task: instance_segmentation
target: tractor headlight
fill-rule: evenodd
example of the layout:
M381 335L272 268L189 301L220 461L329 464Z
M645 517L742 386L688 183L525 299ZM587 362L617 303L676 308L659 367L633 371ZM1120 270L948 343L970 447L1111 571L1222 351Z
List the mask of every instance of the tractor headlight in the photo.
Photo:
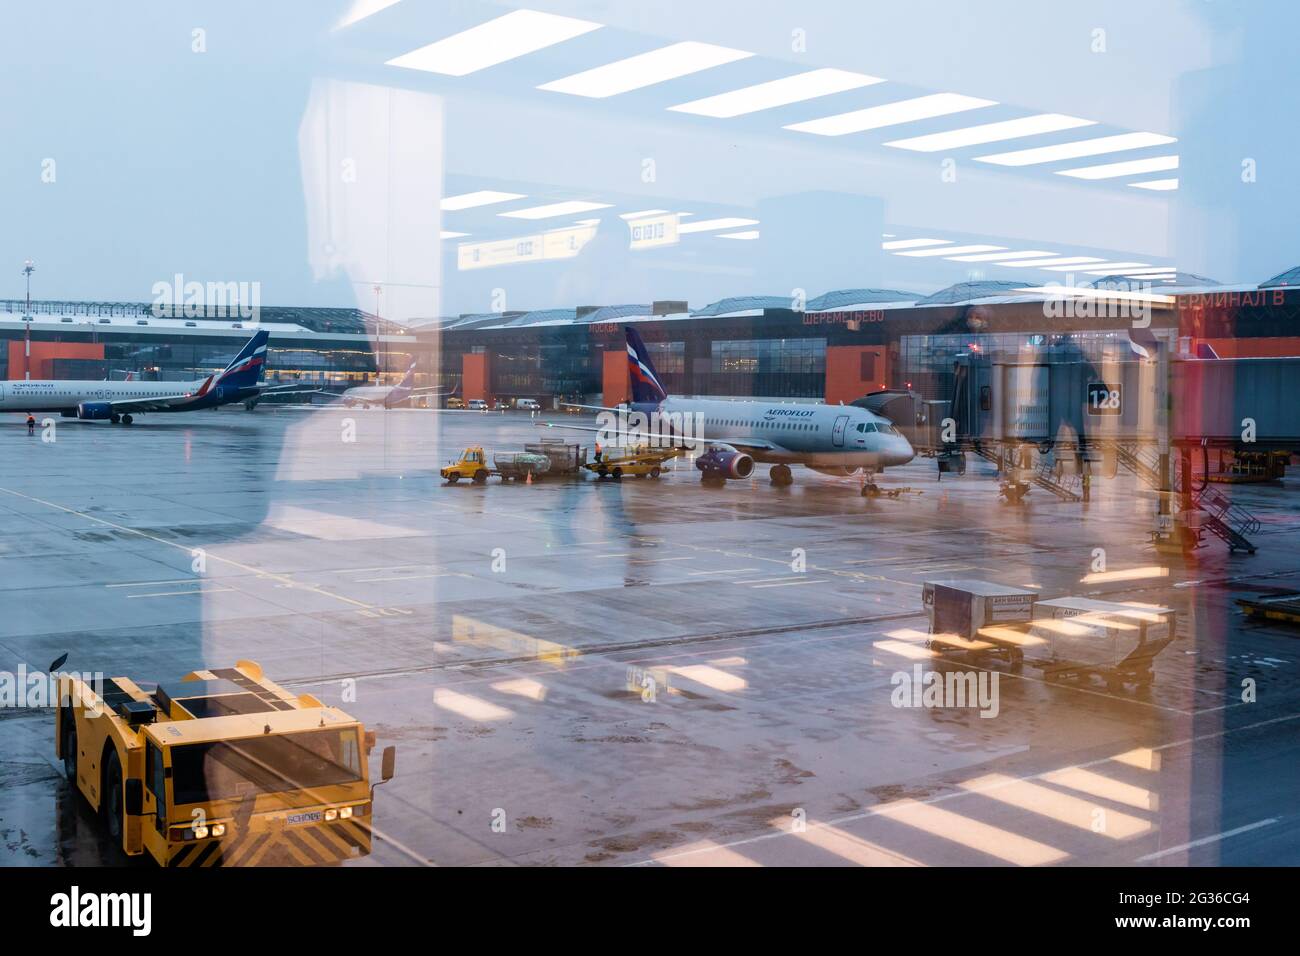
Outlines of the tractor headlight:
M349 806L345 806L340 809L339 814L340 819L350 819L353 815L353 807Z
M211 835L214 837L221 837L225 835L226 831L226 825L223 823L212 824L211 831Z
M206 826L193 826L194 839L204 839L208 837L209 833L209 828Z
M337 809L332 808L324 810L324 821L331 822L337 819L339 812Z

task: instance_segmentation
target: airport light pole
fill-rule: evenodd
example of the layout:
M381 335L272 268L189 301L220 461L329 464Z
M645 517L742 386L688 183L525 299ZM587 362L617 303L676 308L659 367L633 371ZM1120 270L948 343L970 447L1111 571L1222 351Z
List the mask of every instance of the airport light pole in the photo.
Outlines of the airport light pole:
M34 263L31 259L26 259L22 271L26 281L26 303L24 316L25 324L24 351L24 380L30 380L30 345L31 311L30 285L31 275L35 270Z

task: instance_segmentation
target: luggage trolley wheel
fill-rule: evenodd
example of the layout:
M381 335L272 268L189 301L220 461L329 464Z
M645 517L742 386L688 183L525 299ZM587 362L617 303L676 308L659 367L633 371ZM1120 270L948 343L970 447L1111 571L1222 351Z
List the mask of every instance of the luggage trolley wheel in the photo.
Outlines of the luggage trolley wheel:
M649 474L649 478L655 479L659 478L661 473L659 466L655 466L650 469Z
M615 467L612 472L612 476L616 481L621 479L623 476L623 472L621 467Z

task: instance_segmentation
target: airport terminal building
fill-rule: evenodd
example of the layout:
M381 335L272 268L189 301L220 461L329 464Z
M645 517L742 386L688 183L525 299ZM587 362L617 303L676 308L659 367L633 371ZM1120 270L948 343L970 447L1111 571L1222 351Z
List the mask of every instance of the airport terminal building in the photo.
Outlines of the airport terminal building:
M974 351L1013 361L1045 359L1062 350L1095 362L1129 357L1148 330L1176 341L1178 353L1242 357L1300 354L1300 268L1253 286L1221 286L1199 276L1182 275L1133 294L1125 278L1098 279L1091 295L1049 298L1009 281L963 282L927 296L890 289L840 289L797 304L786 297L740 296L694 309L679 301L466 315L399 326L356 308L262 307L255 319L198 313L159 318L149 304L39 301L0 300L0 378L106 379L131 373L144 380L189 380L220 370L248 335L254 321L271 332L266 379L271 382L307 382L332 392L356 385L396 382L414 360L417 386L438 385L467 399L538 399L545 408L562 399L616 403L626 397L623 326L635 323L670 393L683 395L847 402L879 389L913 389L928 398L947 398L955 356Z

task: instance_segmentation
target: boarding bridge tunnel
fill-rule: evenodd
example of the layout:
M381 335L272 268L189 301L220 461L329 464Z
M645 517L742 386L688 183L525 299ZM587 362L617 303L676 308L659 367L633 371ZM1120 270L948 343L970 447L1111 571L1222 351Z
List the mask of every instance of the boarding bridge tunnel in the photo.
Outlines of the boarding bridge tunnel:
M890 418L903 429L919 453L935 456L940 471L964 471L966 452L996 463L1006 499L1017 502L1034 485L1070 502L1088 501L1092 478L1114 478L1122 466L1160 495L1157 537L1191 536L1199 543L1203 530L1218 536L1234 551L1255 551L1248 536L1258 531L1258 520L1210 485L1281 477L1291 453L1300 450L1300 357L1209 359L1185 357L1091 361L1078 355L1010 359L972 353L957 357L950 397L928 401L913 392L880 392L856 402ZM1210 452L1214 449L1223 467L1215 474L1210 470Z

